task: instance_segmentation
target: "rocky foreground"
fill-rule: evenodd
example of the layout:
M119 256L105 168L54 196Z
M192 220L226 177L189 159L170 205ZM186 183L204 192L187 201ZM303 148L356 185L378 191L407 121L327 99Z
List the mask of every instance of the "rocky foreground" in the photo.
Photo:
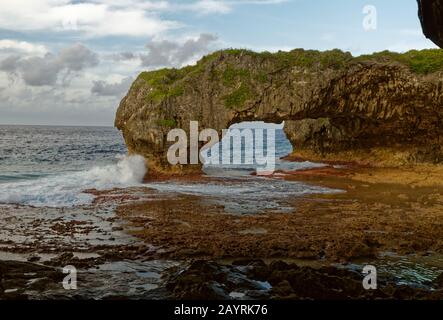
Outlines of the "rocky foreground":
M236 260L229 264L203 260L195 260L164 270L160 280L148 290L140 290L136 296L131 290L135 287L127 282L127 291L117 291L118 286L110 284L117 279L93 271L82 270L78 280L83 287L86 281L90 287L76 292L62 291L61 286L64 277L58 268L28 262L0 261L0 299L95 299L99 298L107 300L132 299L214 300L230 300L234 299L259 300L269 299L280 300L340 300L389 299L439 300L443 299L443 277L441 276L419 288L406 285L398 285L393 277L378 278L377 290L365 290L362 285L362 276L359 270L346 269L332 266L315 268L277 260L267 263L262 260L254 260ZM141 280L138 284L141 289L146 285L146 278L144 284ZM102 277L107 283L97 282ZM98 284L102 287L92 287ZM125 277L123 272L120 277Z
M171 273L168 277L166 286L174 298L189 300L211 300L220 299L227 300L237 297L249 299L304 300L351 300L374 299L418 299L439 300L443 299L443 288L441 284L442 278L437 278L434 282L429 283L431 290L396 285L391 279L384 279L380 281L378 290L365 290L362 285L362 275L356 270L349 270L333 267L312 268L282 261L277 261L267 264L261 260L238 260L229 265L222 265L214 262L202 261L195 261L188 268L179 270L175 273Z
M157 177L144 187L103 191L88 190L96 196L94 204L82 207L52 209L17 206L0 206L0 295L0 299L442 299L443 245L443 170L438 166L409 169L376 169L347 164L332 163L327 167L293 172L277 172L271 179L300 182L343 190L347 192L281 198L279 209L244 214L232 212L223 204L233 200L243 204L241 199L225 199L216 204L211 197L152 190L148 184L163 182L171 177ZM69 264L78 268L78 290L66 291L61 283L64 277L62 268ZM364 265L374 265L378 271L378 289L374 291L363 290ZM230 183L220 179L195 175L178 178L171 183L201 184Z

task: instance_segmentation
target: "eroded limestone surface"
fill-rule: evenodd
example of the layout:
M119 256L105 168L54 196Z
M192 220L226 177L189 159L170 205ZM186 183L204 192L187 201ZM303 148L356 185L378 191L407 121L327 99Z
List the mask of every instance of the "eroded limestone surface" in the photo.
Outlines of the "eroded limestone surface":
M343 152L358 152L366 152L369 159L373 153L383 153L386 159L395 159L399 164L423 162L442 162L441 138L443 131L443 110L442 54L440 50L413 51L403 54L384 52L366 56L356 57L338 50L322 52L297 49L290 52L259 53L243 50L228 50L216 52L204 58L195 65L179 69L164 69L140 74L119 106L114 124L122 131L130 152L142 154L148 159L151 172L155 169L171 171L166 155L170 143L166 141L167 132L172 128L182 128L189 133L189 121L199 121L200 129L209 128L221 130L241 121L263 121L275 123L286 121L285 131L296 150L308 150L325 157Z

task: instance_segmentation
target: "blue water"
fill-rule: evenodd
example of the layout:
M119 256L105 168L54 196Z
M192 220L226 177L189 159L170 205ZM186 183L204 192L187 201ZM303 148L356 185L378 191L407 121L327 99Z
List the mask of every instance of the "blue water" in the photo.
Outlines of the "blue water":
M93 200L93 196L82 191L89 189L105 189L117 187L126 187L139 184L146 171L144 161L141 157L125 157L127 150L120 132L113 127L61 127L39 126L0 126L0 203L8 203L37 206L59 207L80 205L89 203Z
M62 173L86 170L98 165L106 165L115 162L116 156L127 152L121 133L113 127L62 127L40 126L2 126L0 128L0 182L28 180Z
M83 192L88 189L102 190L140 186L149 167L141 156L126 156L127 150L120 132L113 127L68 127L22 126L0 126L0 204L16 204L43 207L68 207L91 204L93 195ZM172 192L197 194L214 200L237 212L257 212L261 210L277 209L282 208L284 199L309 193L335 192L334 190L275 179L251 177L254 168L249 165L241 165L225 166L205 168L206 175L226 178L228 183L207 182L198 184L194 183L169 182L143 184L162 192ZM282 129L276 130L276 170L294 170L315 167L323 165L308 162L294 163L277 160L293 150Z

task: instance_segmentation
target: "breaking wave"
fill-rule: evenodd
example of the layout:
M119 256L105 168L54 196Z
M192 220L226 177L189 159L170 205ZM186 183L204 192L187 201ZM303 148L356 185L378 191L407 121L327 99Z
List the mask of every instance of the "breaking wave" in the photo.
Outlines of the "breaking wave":
M147 171L145 160L142 156L137 155L129 156L124 156L118 155L115 164L106 165L94 167L88 170L45 177L37 179L18 182L0 183L0 203L15 204L21 204L42 207L68 207L87 204L91 202L94 198L92 195L83 193L84 190L91 189L103 190L118 187L127 187L140 185Z

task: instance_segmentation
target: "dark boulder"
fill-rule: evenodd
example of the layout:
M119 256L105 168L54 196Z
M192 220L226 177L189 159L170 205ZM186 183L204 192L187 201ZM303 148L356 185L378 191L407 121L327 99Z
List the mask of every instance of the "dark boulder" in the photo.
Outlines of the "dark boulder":
M419 15L423 30L426 37L430 39L436 44L443 49L443 0L418 0L419 10Z

